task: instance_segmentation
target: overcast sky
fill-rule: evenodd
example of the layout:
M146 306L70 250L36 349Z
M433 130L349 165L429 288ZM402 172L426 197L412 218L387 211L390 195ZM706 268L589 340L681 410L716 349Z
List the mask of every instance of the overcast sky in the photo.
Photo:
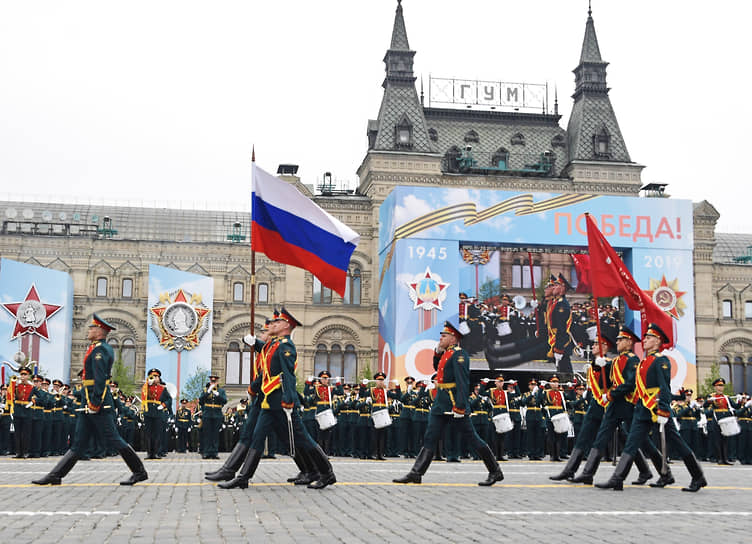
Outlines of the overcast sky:
M316 185L327 170L339 181L357 185L356 171L367 151L366 125L377 116L382 95L383 57L389 44L397 0L147 1L1 0L0 13L0 192L43 195L58 194L151 201L244 202L250 189L250 151L255 143L258 165L274 174L279 163L299 163L302 182ZM607 62L611 100L633 161L645 165L642 181L667 183L673 197L710 201L721 214L718 231L752 233L752 214L748 211L750 103L749 30L752 3L741 1L593 0L593 15L602 56ZM450 77L550 84L558 89L561 126L566 127L587 14L587 0L403 0L405 20L417 76Z

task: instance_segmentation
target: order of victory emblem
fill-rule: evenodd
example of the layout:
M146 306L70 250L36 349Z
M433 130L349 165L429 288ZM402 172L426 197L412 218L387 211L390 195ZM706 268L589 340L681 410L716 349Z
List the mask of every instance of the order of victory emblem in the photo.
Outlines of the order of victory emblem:
M203 304L201 295L196 293L189 293L182 289L162 294L158 303L150 308L151 328L159 340L160 344L164 349L177 351L190 350L198 346L209 327L208 317L211 310Z
M668 313L673 317L677 319L683 316L686 305L682 298L686 293L685 291L679 291L679 285L678 278L668 282L665 275L659 280L650 279L650 289L645 291L661 309Z
M447 298L447 287L451 284L447 283L443 283L440 276L434 273L432 274L428 266L424 273L419 274L411 281L407 282L410 298L414 303L414 310L417 309L429 310L434 309L442 310L442 302Z

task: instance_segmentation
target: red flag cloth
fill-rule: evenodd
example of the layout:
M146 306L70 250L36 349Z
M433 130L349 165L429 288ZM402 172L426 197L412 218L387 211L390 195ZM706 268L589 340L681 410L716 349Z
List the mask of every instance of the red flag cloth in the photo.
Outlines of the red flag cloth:
M649 323L655 323L665 332L669 339L667 348L675 344L672 317L660 308L637 284L630 272L600 231L591 215L586 214L588 243L590 259L590 275L593 297L606 297L623 296L627 305L631 310L640 311L642 333L644 336Z
M592 293L592 290L590 276L590 256L586 254L570 254L574 264L577 276L578 284L575 291L577 293Z

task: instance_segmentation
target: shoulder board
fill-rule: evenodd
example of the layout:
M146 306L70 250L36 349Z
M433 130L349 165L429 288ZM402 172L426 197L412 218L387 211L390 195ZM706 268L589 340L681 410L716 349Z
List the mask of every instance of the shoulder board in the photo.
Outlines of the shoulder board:
M99 347L102 343L101 341L97 341L95 344L95 347Z
M454 346L452 349L455 351L460 351L462 348L459 346Z
M285 338L281 340L280 343L287 343L288 341L289 340Z

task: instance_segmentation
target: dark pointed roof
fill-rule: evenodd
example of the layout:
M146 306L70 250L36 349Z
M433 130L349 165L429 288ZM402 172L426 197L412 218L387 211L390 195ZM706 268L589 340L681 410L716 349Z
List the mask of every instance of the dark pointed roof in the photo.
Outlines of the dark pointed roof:
M606 67L608 63L602 60L597 40L593 18L589 9L579 64L574 70L575 82L574 102L567 129L569 157L570 162L578 160L617 162L632 162L630 157L608 94ZM608 141L606 152L602 151L598 142L604 140Z
M396 12L391 42L390 49L395 50L408 50L410 49L407 37L402 8L401 4L401 0L398 0L398 6Z
M415 87L415 78L413 70L413 59L415 52L410 50L403 15L401 0L398 0L390 46L384 57L386 75L383 83L384 93L378 117L375 123L369 122L368 133L370 149L429 153L433 151L427 130L424 112ZM397 140L398 127L409 127L411 137L409 144L403 144Z

